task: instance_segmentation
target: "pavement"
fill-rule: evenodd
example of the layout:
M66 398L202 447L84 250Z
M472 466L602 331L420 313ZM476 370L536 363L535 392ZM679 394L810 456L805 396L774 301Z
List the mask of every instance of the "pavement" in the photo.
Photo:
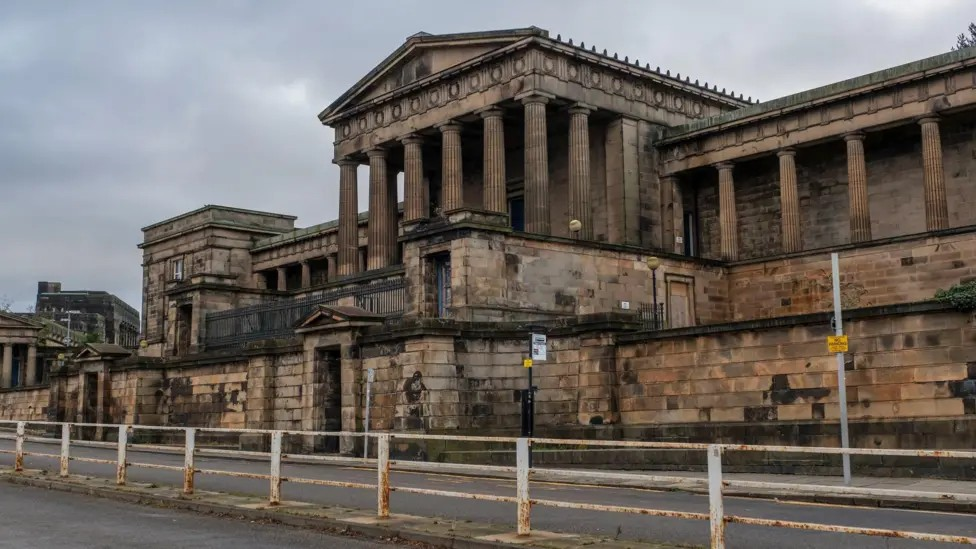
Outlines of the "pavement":
M398 546L392 542L378 541L308 529L283 528L267 522L223 518L156 506L134 505L117 501L18 485L9 485L0 489L0 514L4 522L0 548L62 549L111 547L231 549L302 548L313 547L355 549L388 548Z
M532 512L532 529L574 535L570 545L624 543L637 548L653 542L667 547L707 545L708 523L692 520L534 506ZM739 497L726 497L726 513L761 518L962 535L976 534L976 516L958 513L855 507ZM707 513L707 497L666 487L654 489L586 484L587 471L579 471L572 483L542 480L538 477L549 473L537 470L530 488L532 498ZM475 534L489 530L501 533L514 531L515 504L393 492L390 511L411 514L422 526L471 524ZM941 544L734 524L728 525L728 547L773 548L870 548L945 547ZM396 471L390 475L393 486L459 491L467 493L514 496L514 481L506 478L488 478L454 474ZM375 491L285 483L282 497L321 509L341 508L359 511L370 518L375 507ZM285 476L353 482L375 483L376 470L339 465L288 463L283 466ZM221 476L197 475L197 487L201 490L263 501L268 489L267 481ZM178 486L183 476L178 472L132 466L129 470L130 481L163 488ZM267 463L234 459L198 457L197 468L267 473ZM129 450L130 462L182 465L182 455ZM114 466L72 461L71 471L100 479L114 478ZM72 456L114 459L113 449L72 448ZM27 456L27 467L56 470L56 461L46 458ZM50 445L27 443L28 452L57 453ZM12 455L0 455L0 468L12 466ZM922 480L923 487L944 481ZM865 483L880 482L885 479L863 479ZM952 491L961 491L955 482ZM825 479L813 477L820 484ZM483 533L470 539L492 534Z

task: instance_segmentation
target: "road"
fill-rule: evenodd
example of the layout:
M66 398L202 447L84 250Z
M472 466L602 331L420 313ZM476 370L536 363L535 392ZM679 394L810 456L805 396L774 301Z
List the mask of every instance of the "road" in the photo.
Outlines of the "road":
M728 497L725 504L727 514L775 519L963 535L976 534L976 515L779 502L770 500ZM542 507L532 508L532 528L541 530L608 535L667 543L706 545L708 541L708 524L702 521ZM728 547L812 549L870 548L945 548L944 544L732 524L727 527ZM533 482L529 493L535 498L708 513L707 497L688 493ZM399 493L391 494L391 512L508 525L514 530L515 506L510 504ZM514 481L449 475L393 471L391 485L514 496ZM375 490L324 487L284 483L282 499L368 509L375 508ZM376 470L327 464L283 464L283 475L300 477L370 483L376 483ZM202 490L263 495L268 493L268 481L197 474L196 487ZM228 459L197 457L197 468L267 473L268 463ZM128 474L130 480L180 486L181 472L131 467ZM182 466L182 456L129 450L129 461ZM114 466L71 462L71 473L114 478ZM115 450L72 447L72 455L115 459ZM57 470L57 463L52 459L27 456L26 467ZM27 443L27 452L58 453L57 445ZM0 467L12 467L14 456L0 453ZM12 441L1 440L0 448L12 449Z
M149 548L265 549L269 547L290 548L305 548L310 547L364 549L392 547L392 545L277 525L267 525L225 518L210 517L194 513L119 502L69 493L5 484L0 490L0 516L4 517L0 548L19 548L49 549L138 547Z

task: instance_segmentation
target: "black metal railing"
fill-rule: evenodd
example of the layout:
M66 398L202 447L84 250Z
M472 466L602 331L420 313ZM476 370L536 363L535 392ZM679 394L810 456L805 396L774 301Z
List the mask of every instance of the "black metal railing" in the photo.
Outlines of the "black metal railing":
M249 342L263 340L289 337L294 334L294 327L297 322L308 315L319 305L338 305L342 298L353 297L357 306L368 311L385 316L401 315L405 307L405 284L403 278L366 283L365 285L326 291L301 298L282 299L269 303L206 314L204 345L205 349L217 349L233 347L242 347Z
M640 319L644 329L651 330L660 330L666 328L663 303L653 304L641 303L638 310Z

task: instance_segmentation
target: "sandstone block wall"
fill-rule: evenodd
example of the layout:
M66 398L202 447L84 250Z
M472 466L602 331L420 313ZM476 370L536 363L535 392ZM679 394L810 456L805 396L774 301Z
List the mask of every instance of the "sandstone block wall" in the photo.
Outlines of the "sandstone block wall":
M245 360L220 364L169 368L161 370L158 380L149 380L138 387L140 394L139 411L140 422L155 421L149 424L207 427L243 428L245 424L245 404L247 392L247 373Z
M970 233L946 236L923 238L909 241L840 251L842 303L845 308L862 307L931 300L936 291L976 277L976 241ZM738 320L774 317L832 310L832 288L830 255L826 253L730 266L728 278L732 318Z
M0 391L0 419L6 420L47 421L47 409L49 405L50 392L48 386L25 389L14 389Z
M837 421L840 415L835 355L826 352L825 338L834 332L825 324L658 339L619 345L617 353L620 417L623 424L724 422ZM934 312L858 318L844 323L850 339L850 353L846 355L847 398L850 417L856 420L903 420L907 418L950 418L976 413L976 333L970 315L956 312ZM876 436L875 446L897 447L897 437Z

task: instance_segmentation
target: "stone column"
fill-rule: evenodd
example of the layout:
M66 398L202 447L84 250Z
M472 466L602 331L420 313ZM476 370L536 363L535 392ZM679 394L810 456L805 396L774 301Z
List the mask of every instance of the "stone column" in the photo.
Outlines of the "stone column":
M665 176L660 179L662 194L662 242L664 250L684 254L684 246L683 242L684 234L684 210L682 196L678 176ZM680 237L682 242L677 241Z
M334 281L337 275L337 258L330 253L326 258L327 266L327 281L331 282Z
M569 182L571 209L572 218L581 222L581 229L578 236L583 239L589 240L593 239L593 233L590 196L590 154L588 116L592 110L589 106L577 103L569 111L570 117L568 162L569 166Z
M28 346L27 361L25 372L25 385L33 385L37 383L37 346L32 344Z
M267 280L265 274L262 272L258 272L253 274L255 285L257 289L263 289L261 290L267 289Z
M349 159L342 159L337 162L340 167L340 198L338 236L338 276L346 276L355 274L359 272L358 250L359 243L358 232L357 162Z
M283 266L279 266L277 269L277 291L287 291L287 285L286 268Z
M308 260L303 260L300 262L301 266L301 286L304 290L312 286L310 264Z
M462 164L461 125L454 122L449 122L438 126L442 134L442 172L441 177L442 191L441 209L446 212L461 208L463 204L462 185Z
M795 158L796 152L792 149L785 149L778 152L780 172L780 189L782 237L782 249L784 253L788 253L800 251L802 247L800 228L800 219Z
M938 118L933 116L920 119L919 123L921 127L923 162L923 172L926 224L926 230L933 231L948 228L948 212L940 133L938 122Z
M529 92L516 98L523 102L525 114L524 143L525 232L544 234L550 234L549 188L546 111L546 105L551 96L535 92Z
M720 207L719 216L720 220L721 256L724 260L733 261L738 258L738 225L733 174L733 163L721 163L716 165L719 175L719 197Z
M422 149L422 138L414 133L400 140L404 147L404 222L408 223L427 218L428 214L428 205L425 201Z
M871 240L871 226L868 197L866 171L863 141L865 137L863 133L854 133L844 136L847 146L847 159L848 163L850 236L851 242L862 242Z
M398 198L397 180L399 175L399 169L391 167L388 162L387 175L387 197L388 205L387 212L388 222L386 226L387 231L386 236L389 242L388 249L388 265L393 265L398 263L399 257L398 249L399 221L400 220L398 207L399 203Z
M0 387L4 388L8 388L12 387L12 372L13 346L9 343L3 343L3 349L2 370L0 370Z
M367 231L368 246L367 269L371 270L389 266L391 246L390 237L390 208L388 174L385 149L376 148L367 152L370 164L369 177L369 211Z
M483 120L484 130L483 172L483 208L488 211L502 213L508 213L506 175L503 109L494 106L478 111Z

